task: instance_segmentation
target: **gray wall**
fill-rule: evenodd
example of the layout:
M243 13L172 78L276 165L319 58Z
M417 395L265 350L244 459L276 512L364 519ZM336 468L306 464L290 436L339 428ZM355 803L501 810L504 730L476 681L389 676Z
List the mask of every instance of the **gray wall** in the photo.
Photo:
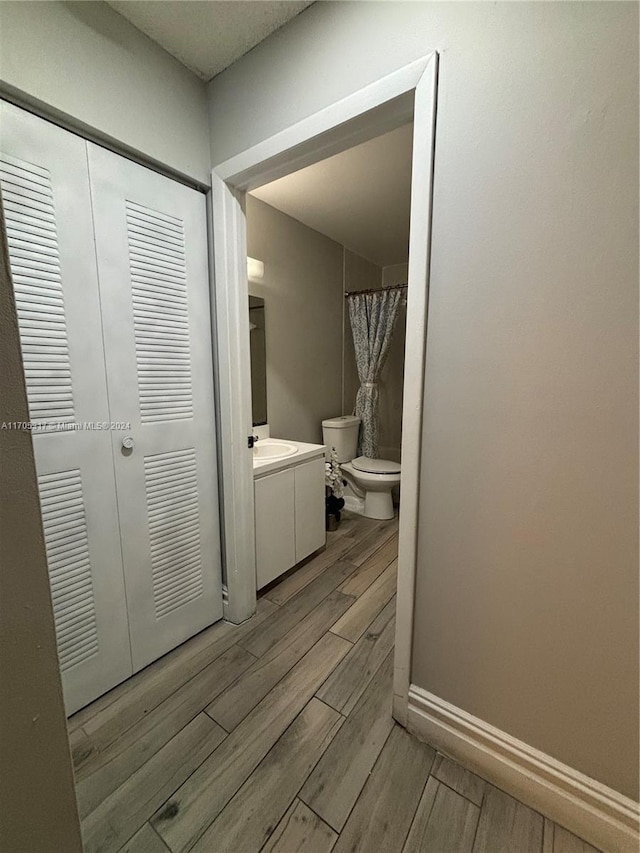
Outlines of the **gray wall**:
M73 118L73 122L106 136L133 150L199 182L210 184L210 161L206 88L203 82L103 2L17 2L6 0L0 3L0 79L4 86L18 91L28 99L43 103L48 109Z
M248 255L265 263L263 283L250 282L250 294L265 298L265 325L267 360L267 402L268 420L272 436L316 443L322 442L321 420L341 413L342 363L343 251L340 245L253 197L247 196L247 235Z
M210 86L212 157L216 163L435 48L441 52L435 172L432 263L414 649L413 682L629 796L638 797L637 349L638 217L638 5L631 3L317 3L218 77Z
M28 431L0 429L0 451L2 475L0 502L0 679L0 802L0 850L9 851L81 853L82 849L57 652L31 435ZM29 421L15 304L10 280L3 221L0 209L0 359L3 383L0 412L0 422Z

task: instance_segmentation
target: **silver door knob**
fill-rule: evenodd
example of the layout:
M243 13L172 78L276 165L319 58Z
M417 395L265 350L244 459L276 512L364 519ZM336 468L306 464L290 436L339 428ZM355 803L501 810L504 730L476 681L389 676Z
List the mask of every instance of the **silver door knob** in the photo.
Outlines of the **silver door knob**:
M122 446L124 449L131 450L134 448L134 440L132 436L127 436L122 439Z

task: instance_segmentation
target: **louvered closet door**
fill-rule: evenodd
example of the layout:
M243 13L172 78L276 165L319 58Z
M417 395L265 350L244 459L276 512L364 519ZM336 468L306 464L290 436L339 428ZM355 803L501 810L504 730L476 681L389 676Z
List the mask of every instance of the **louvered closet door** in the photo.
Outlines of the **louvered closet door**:
M103 357L99 298L94 249L86 145L80 138L13 106L0 101L0 181L26 377L30 417L44 428L34 433L34 446L66 709L71 713L132 674L117 512L111 441L109 431L67 429L75 423L110 421Z
M110 406L113 414L131 423L132 450L121 447L121 436L113 435L118 500L134 670L140 668L222 616L220 541L218 511L211 330L207 265L205 196L89 143L90 167Z

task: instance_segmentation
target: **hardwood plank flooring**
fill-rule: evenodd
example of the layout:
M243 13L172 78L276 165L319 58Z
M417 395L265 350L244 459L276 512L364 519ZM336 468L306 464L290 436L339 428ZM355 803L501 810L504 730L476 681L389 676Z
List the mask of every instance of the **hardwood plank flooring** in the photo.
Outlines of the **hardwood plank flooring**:
M145 823L141 828L127 843L122 849L121 853L168 853L168 849L164 843L150 825L149 823Z
M304 784L299 796L320 817L335 830L341 831L368 778L375 763L393 727L391 704L393 665L392 655L388 655L387 659L379 669L359 702L336 737Z
M241 646L257 657L261 657L267 652L321 602L347 577L354 571L354 566L348 562L337 561L280 607L269 621L259 626L246 637L239 641Z
M554 825L552 821L545 817L544 819L543 838L542 853L553 853L554 837Z
M406 843L402 853L416 853L430 851L434 853L471 853L479 818L480 808L431 776L428 781Z
M395 633L395 595L371 624L365 635L361 637L334 671L318 692L318 697L345 715L350 714L358 700L382 663L393 648Z
M552 825L553 839L553 845L552 849L553 853L597 853L597 851L589 844L571 833L562 827L557 825Z
M218 622L70 718L69 729L86 853L297 853L580 853L597 853L592 847L414 738L394 722L391 715L397 538L397 519L379 522L344 513L341 529L327 535L327 547L261 595L256 616L241 626Z
M332 632L354 643L363 635L372 621L395 594L397 574L397 560L395 560L365 591L336 623L332 628Z
M370 851L379 850L388 853L401 853L406 838L435 757L435 752L431 747L417 741L405 730L398 725L394 725L378 759L336 843L333 853L350 853L355 850Z
M347 609L353 601L353 597L334 591L305 617L274 646L259 659L252 658L255 662L235 683L205 709L206 713L230 733L280 680L321 638L329 629L337 617Z
M238 646L233 646L148 714L106 750L93 756L93 760L86 763L76 777L76 790L80 814L82 818L99 806L102 801L150 758L201 711L203 704L221 692L255 661L254 657Z
M299 800L295 800L270 837L267 843L262 849L262 853L293 853L293 851L305 851L305 853L330 853L337 838L337 834L321 820L318 816Z
M444 756L439 755L434 766L432 775L438 780L459 794L478 806L482 805L486 782L479 777Z
M396 532L376 551L366 560L360 564L359 571L353 573L340 587L340 591L347 595L360 596L396 558L398 553L398 536Z
M119 850L122 846L153 813L169 794L189 778L206 757L210 756L226 734L217 724L201 712L171 740L85 818L82 824L83 841L85 853L108 853Z
M192 849L198 853L208 853L212 850L228 853L247 850L259 850L272 832L274 824L283 816L310 772L345 720L340 714L316 698L312 698L276 743L240 790Z
M151 823L172 851L189 850L227 804L290 724L301 711L330 672L346 653L350 644L328 632L314 647L221 744L220 748L205 761L152 818Z
M539 853L543 840L543 817L507 794L487 784L473 850L473 853L512 853L516 850L520 853Z

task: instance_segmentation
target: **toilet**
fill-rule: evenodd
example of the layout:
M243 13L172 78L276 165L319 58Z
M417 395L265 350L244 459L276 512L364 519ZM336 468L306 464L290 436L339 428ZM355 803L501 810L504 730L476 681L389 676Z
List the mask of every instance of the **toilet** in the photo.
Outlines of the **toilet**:
M344 478L347 482L345 493L345 508L366 517L377 519L390 519L394 517L392 489L400 484L401 476L401 464L396 462L360 456L356 458L359 431L361 420L355 416L341 416L322 421L323 441L329 450L335 448Z

